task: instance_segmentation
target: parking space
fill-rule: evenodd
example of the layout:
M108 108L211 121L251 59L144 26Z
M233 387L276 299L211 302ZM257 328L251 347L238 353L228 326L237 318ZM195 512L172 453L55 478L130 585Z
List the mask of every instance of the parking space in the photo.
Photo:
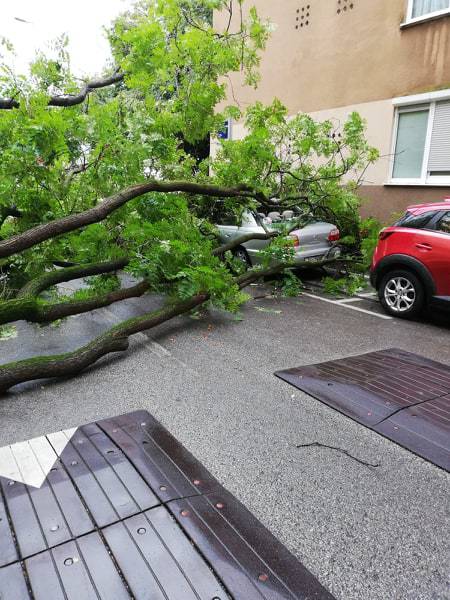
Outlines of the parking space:
M107 358L75 380L30 384L5 395L0 405L0 446L137 409L149 410L306 565L337 598L348 600L439 600L448 598L448 474L274 377L274 371L394 347L413 352L450 365L450 317L442 315L418 322L380 318L379 307L369 297L353 302L324 301L320 290L311 289L298 298L278 299L266 296L266 289L254 287L251 293L259 298L248 303L239 319L219 313L179 318L147 334L136 336L129 352L125 356ZM22 357L25 345L35 353L68 350L67 343L77 346L123 317L157 306L160 301L149 297L66 321L60 328L37 329L21 324L18 338L1 342L2 361Z

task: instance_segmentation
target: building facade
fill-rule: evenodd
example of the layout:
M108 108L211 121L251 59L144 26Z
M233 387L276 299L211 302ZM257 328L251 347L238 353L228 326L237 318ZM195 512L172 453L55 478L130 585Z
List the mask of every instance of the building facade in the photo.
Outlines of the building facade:
M269 19L275 27L261 63L261 81L257 90L243 86L238 73L230 78L229 102L245 106L258 100L269 104L276 96L287 106L290 113L306 112L318 120L332 119L344 122L349 113L356 110L367 120L367 140L380 151L381 159L366 172L360 194L365 199L361 212L388 221L393 214L416 202L441 200L450 196L450 0L250 0L244 4L256 6L261 17ZM241 123L231 123L230 136L237 139L245 133ZM216 13L216 24L220 26L224 16Z

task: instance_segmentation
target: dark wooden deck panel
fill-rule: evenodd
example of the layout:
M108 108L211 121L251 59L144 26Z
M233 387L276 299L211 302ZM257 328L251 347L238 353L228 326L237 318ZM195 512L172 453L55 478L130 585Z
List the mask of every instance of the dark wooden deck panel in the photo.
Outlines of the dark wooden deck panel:
M277 372L275 375L360 423L385 436L440 467L450 471L450 367L415 354L396 349L390 349Z
M146 412L140 411L11 446L0 451L0 599L5 600L236 600L328 600L333 598L308 571L166 430Z

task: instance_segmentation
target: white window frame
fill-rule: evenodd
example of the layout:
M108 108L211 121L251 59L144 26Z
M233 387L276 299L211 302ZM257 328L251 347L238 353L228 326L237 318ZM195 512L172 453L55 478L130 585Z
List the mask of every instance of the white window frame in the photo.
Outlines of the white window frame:
M393 102L395 109L393 131L391 147L391 155L392 157L390 169L388 185L401 185L406 186L410 185L429 186L450 186L450 176L433 176L428 174L428 165L431 146L431 142L436 104L439 100L450 100L450 89L435 92L395 98ZM407 112L413 112L424 106L428 106L429 110L428 123L425 140L425 144L421 175L417 178L394 178L395 154L397 142L399 119L399 114Z
M402 23L401 27L404 27L431 20L445 16L450 14L450 5L448 8L433 12L422 15L418 17L413 18L413 14L414 0L408 0L408 3L406 19L404 23Z

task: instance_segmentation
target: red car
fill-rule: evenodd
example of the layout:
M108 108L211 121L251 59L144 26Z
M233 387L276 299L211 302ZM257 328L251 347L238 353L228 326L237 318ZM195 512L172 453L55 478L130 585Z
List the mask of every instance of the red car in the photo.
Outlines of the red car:
M371 283L377 289L380 300L386 312L396 317L409 318L416 316L426 305L435 304L450 308L450 198L440 203L421 204L409 207L403 217L395 224L382 230L379 236L379 241L373 257L371 269Z

